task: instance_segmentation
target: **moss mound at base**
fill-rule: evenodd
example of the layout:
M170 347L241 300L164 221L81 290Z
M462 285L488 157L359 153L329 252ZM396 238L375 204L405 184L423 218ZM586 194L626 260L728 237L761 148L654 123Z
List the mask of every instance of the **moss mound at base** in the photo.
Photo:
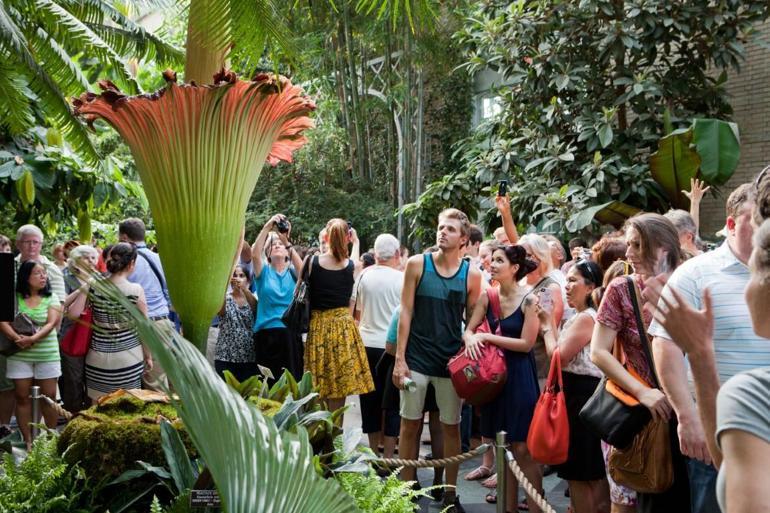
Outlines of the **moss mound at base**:
M168 419L179 432L182 440L191 456L196 456L197 452L181 423L174 406L161 402L148 402L127 393L106 400L84 411L70 421L59 438L58 447L60 453L64 453L66 461L71 464L79 463L89 477L97 479L113 479L128 470L137 468L137 459L157 466L166 466L165 456L162 449L159 423L162 418Z

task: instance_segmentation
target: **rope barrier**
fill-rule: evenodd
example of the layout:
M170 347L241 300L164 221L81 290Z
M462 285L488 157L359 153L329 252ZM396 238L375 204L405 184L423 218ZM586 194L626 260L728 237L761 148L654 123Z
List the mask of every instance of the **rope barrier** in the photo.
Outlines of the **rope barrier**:
M475 457L484 453L494 447L490 444L480 444L477 448L462 454L450 457L433 460L425 460L423 459L413 460L390 458L386 458L370 460L372 464L388 467L400 467L427 468L444 467L453 464L457 464Z
M47 405L53 408L60 417L62 417L68 421L72 418L73 414L66 410L56 402L47 396L41 395L40 397L45 401Z
M544 513L556 513L555 509L550 505L540 493L540 491L536 490L526 477L510 451L506 449L505 455L509 468L519 483L527 494L538 506ZM505 500L505 498L498 497L498 500Z

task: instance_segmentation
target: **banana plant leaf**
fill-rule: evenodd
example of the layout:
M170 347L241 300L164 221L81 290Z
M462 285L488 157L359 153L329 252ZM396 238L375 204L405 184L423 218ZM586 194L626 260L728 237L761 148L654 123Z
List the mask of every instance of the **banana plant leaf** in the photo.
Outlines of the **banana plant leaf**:
M353 499L343 491L336 481L323 479L314 470L312 449L304 429L298 428L297 435L278 431L274 422L264 416L217 376L203 354L192 344L171 329L160 329L140 313L121 292L103 278L94 275L93 288L121 303L129 312L138 329L141 339L151 350L155 359L163 366L178 397L174 402L190 436L212 475L225 511L229 513L342 513L358 511Z
M701 159L700 172L701 176L708 184L719 185L725 184L733 174L738 164L740 156L740 148L739 133L737 124L715 119L695 119L692 126L693 134L693 142Z
M664 190L668 199L675 208L689 208L689 202L687 198L681 191L689 188L691 179L697 176L701 162L701 158L693 145L693 132L692 128L677 130L659 140L658 145L658 150L650 156L650 168L652 176Z

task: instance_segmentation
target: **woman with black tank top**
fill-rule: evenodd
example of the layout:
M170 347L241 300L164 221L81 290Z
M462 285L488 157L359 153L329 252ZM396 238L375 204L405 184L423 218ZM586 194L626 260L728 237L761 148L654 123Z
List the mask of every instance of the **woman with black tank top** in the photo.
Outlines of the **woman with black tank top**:
M362 340L350 312L349 304L354 284L354 262L349 259L348 246L350 239L350 230L345 220L333 219L327 223L324 236L326 251L310 260L310 295L311 315L305 350L305 370L311 372L320 394L327 402L329 409L333 411L343 406L347 396L367 393L375 390Z

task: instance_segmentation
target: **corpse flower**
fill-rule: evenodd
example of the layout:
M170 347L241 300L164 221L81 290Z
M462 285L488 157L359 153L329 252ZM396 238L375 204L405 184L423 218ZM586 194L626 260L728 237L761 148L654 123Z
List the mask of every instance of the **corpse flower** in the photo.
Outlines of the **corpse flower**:
M177 84L174 71L164 71L166 87L150 95L127 96L109 81L98 82L103 94L85 93L73 101L76 113L90 123L101 117L118 131L131 150L152 211L162 260L173 305L181 317L186 338L204 352L210 322L221 306L240 239L244 213L264 163L276 165L281 161L291 162L293 152L307 142L301 133L314 125L308 115L315 107L314 103L285 77L262 73L249 80L238 79L234 72L222 68L210 85Z

